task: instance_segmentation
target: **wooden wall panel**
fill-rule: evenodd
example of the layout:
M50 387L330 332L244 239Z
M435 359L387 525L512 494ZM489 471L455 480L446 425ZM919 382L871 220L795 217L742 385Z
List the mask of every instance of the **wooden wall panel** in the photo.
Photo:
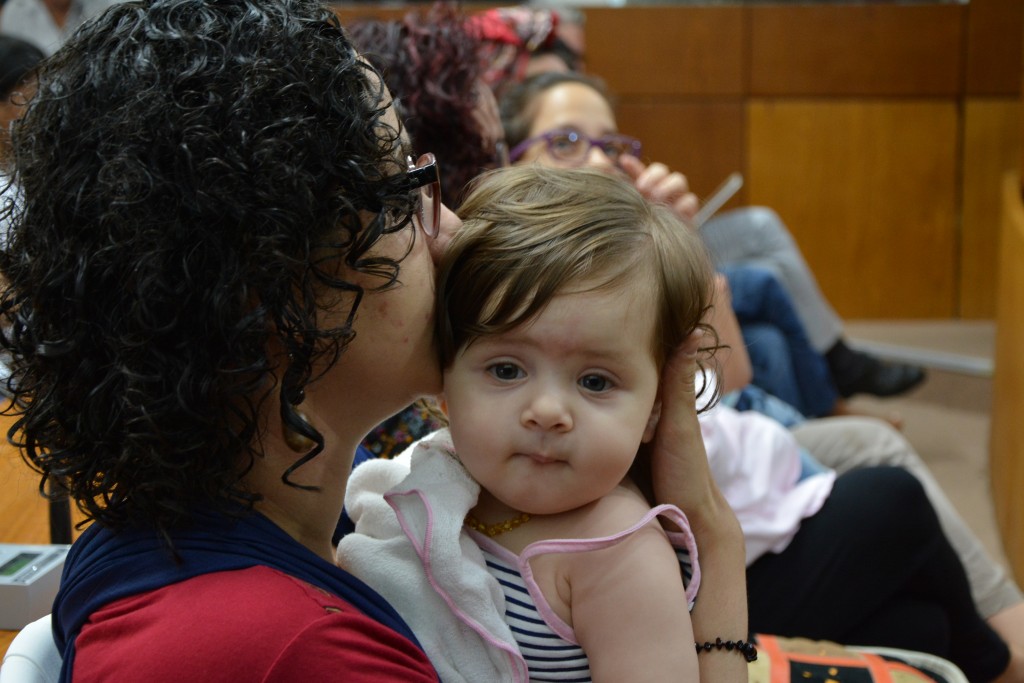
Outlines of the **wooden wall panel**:
M1024 24L1024 4L1019 0L971 0L968 8L966 66L966 90L968 95L1017 96L1021 93L1022 38L1021 28Z
M955 311L955 246L957 167L957 105L940 101L790 101L752 100L748 106L749 146L748 198L752 204L764 204L777 210L792 230L829 299L845 318L899 318L952 317Z
M604 78L612 91L621 96L638 95L739 95L743 88L743 10L737 7L664 6L659 7L586 8L587 69Z
M960 251L960 318L992 319L995 315L999 233L1001 181L1006 172L1018 168L1021 151L1020 123L1024 110L1018 99L969 99L964 106L963 191Z
M16 448L7 443L6 437L0 443L0 543L50 544L49 513L49 503L39 492L40 477L23 461ZM14 420L9 416L0 415L0 433L5 435ZM84 519L76 509L72 517L76 524ZM80 532L73 529L73 537L77 538Z
M332 5L332 9L339 18L343 25L355 19L370 18L384 20L400 19L407 13L416 8L410 6L396 5L355 4L346 4ZM425 11L428 6L422 7Z
M960 91L964 69L962 20L967 9L958 5L859 4L855 5L784 5L749 8L751 37L750 86L752 95L910 96L954 95Z
M0 448L0 484L2 491L0 498L0 543L49 543L49 523L47 502L38 492L39 478L21 459L16 450L4 441ZM4 417L0 421L8 423L11 419ZM4 424L5 433L8 425Z
M1021 87L1022 99L1024 99L1024 19L1017 27L1017 31L1022 40L1022 54L1020 56L1022 68L1018 74L1018 82ZM1024 189L1024 143L1022 143L1021 151L1020 162L1017 168L1021 171L1021 177L1022 189ZM1024 141L1024 115L1018 119L1018 130L1020 134L1019 140Z
M744 170L743 147L743 104L737 100L694 103L680 102L649 102L621 101L617 108L617 119L622 132L638 137L644 142L644 160L661 162L686 175L693 191L701 197L707 197L731 172ZM742 192L730 205L736 205L742 197Z
M993 397L990 451L990 478L997 521L1000 528L1004 549L1018 583L1024 582L1024 503L1021 491L1024 486L1024 422L1020 419L1024 409L1024 361L1021 357L1021 350L1024 346L1024 256L1024 206L1021 199L1019 174L1015 172L1006 175L1001 187L1003 212L1000 247L1001 251Z
M0 659L6 653L17 632L15 631L6 631L0 630Z

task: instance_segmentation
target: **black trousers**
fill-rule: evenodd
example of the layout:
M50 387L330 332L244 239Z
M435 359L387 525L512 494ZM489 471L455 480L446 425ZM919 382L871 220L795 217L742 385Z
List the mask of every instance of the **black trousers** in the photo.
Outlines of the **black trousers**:
M971 681L989 681L1004 671L1009 661L1009 648L976 611L963 567L942 531L937 518L918 480L901 468L873 467L851 471L838 477L830 497L818 513L804 521L791 544L782 552L761 557L747 569L750 629L756 633L829 640L848 645L883 646L922 651L944 657L958 665Z

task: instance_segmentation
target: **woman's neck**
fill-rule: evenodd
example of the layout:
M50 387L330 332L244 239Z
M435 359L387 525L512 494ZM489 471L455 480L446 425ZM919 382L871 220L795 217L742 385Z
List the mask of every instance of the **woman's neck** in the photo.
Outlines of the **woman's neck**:
M264 440L265 453L263 457L257 458L245 479L250 489L260 494L261 498L255 508L297 541L328 561L334 562L334 551L331 541L341 514L347 482L357 444L348 444L348 451L340 446L330 446L288 476L289 484L282 480L282 474L304 454L291 451L281 437L268 435Z
M310 506L304 502L296 502L283 501L278 497L264 496L264 499L257 503L256 509L298 542L326 561L335 563L334 550L331 540L341 508L337 507L338 513L334 516L335 524L324 524L322 520L331 519L330 509L313 509L310 517ZM324 495L320 492L301 492L310 497ZM313 523L313 519L321 520Z

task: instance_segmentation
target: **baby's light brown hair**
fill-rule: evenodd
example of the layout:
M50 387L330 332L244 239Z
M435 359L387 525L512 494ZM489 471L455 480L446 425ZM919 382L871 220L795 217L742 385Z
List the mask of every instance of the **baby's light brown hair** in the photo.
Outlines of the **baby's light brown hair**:
M532 165L497 170L481 177L459 210L464 224L452 240L442 261L437 284L438 339L443 367L449 368L459 350L479 337L508 331L533 319L558 293L633 286L638 296L655 297L657 313L651 351L660 368L670 353L702 324L712 299L712 268L702 241L665 206L646 201L628 182L602 172L585 169L550 169Z

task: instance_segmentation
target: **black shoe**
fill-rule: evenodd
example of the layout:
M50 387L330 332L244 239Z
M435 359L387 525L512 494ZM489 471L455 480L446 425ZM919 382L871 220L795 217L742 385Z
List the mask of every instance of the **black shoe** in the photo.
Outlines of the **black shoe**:
M845 398L859 393L870 394L881 397L898 395L909 390L925 380L925 369L914 365L886 362L864 352L850 348L843 339L839 339L825 354L836 387L840 395Z
M898 363L890 363L869 357L870 361L865 366L862 372L841 382L837 380L837 388L841 396L847 398L855 394L869 394L880 397L894 396L905 392L922 383L926 377L926 371L920 366Z

